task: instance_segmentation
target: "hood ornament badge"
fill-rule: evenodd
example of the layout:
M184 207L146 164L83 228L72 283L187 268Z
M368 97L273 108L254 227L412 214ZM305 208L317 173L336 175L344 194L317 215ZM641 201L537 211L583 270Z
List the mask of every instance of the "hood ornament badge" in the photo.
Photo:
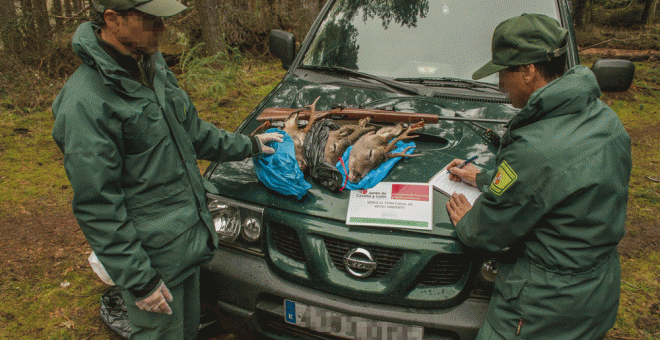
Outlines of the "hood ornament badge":
M359 278L365 278L372 274L377 267L377 263L369 251L363 248L352 248L343 258L343 262L348 272L352 275Z

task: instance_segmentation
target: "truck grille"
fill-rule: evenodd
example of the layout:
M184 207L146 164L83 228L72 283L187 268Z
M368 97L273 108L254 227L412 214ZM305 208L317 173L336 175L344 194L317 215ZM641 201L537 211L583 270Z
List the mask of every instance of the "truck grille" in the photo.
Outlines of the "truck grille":
M361 244L334 238L325 237L324 242L329 255L335 267L339 270L348 273L342 259L351 249L359 247L367 249L373 256L378 265L376 269L369 277L371 279L384 277L396 264L403 255L403 250ZM441 254L434 257L423 270L419 277L418 284L429 286L443 286L456 284L469 271L471 260L464 255L446 254ZM274 248L282 254L296 261L306 263L306 258L301 245L298 234L293 228L282 224L271 222L272 238Z
M403 255L403 251L387 248L360 244L332 238L324 238L325 244L332 261L336 268L342 271L347 272L347 271L343 262L343 258L351 249L359 247L367 249L374 256L374 260L378 263L376 270L368 278L379 278L385 276Z
M470 259L463 255L442 254L434 257L424 269L419 279L420 284L431 286L436 286L451 285L456 283L467 273L470 266Z
M294 229L285 225L271 222L270 225L273 231L272 234L272 239L275 249L286 256L300 262L306 262L306 258L302 249L298 234Z

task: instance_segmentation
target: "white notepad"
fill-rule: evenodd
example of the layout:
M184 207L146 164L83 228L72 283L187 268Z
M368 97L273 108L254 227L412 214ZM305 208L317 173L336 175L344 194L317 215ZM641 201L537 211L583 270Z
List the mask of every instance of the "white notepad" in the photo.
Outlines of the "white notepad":
M449 180L449 174L446 169L449 165L448 163L446 166L429 180L429 184L430 184L444 194L450 197L453 193L464 194L469 202L473 205L476 199L483 193L476 188L464 182L457 182Z

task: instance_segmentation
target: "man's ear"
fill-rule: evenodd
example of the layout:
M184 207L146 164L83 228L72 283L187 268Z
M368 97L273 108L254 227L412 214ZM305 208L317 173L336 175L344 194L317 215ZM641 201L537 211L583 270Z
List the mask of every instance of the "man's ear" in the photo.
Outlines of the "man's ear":
M110 27L116 27L118 24L119 17L119 13L113 10L109 9L107 9L103 14L104 20L107 26Z
M530 64L524 66L526 70L524 76L525 83L531 87L535 90L547 85L548 82L535 64Z
M526 84L530 84L538 74L538 70L534 64L528 64L526 65L522 65L523 74L523 78Z

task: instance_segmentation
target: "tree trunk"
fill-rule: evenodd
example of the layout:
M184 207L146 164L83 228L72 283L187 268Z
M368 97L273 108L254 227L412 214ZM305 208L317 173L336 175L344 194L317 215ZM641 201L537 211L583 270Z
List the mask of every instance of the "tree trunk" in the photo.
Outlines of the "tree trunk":
M195 0L195 5L202 33L202 40L205 44L206 50L209 54L213 55L219 52L225 52L225 43L223 37L223 29L218 18L222 15L219 10L218 3L216 0Z
M31 47L36 46L37 37L37 32L35 24L35 17L32 2L31 0L20 0L20 9L21 14L18 18L21 23L22 32L22 46L27 48Z
M51 15L55 17L55 30L59 30L62 27L64 20L62 17L63 15L63 10L61 0L52 0L51 13Z
M655 17L655 13L657 8L658 0L646 0L644 8L642 15L642 22L647 25L649 25L653 24Z
M37 41L36 42L40 50L44 46L49 45L51 40L50 37L51 26L48 12L46 0L32 0L33 7L36 27L36 37Z
M20 52L21 42L21 37L14 1L12 0L0 0L0 38L4 50L12 54Z
M81 5L82 5L80 0L74 0L72 1L73 7L73 13L77 13L82 9Z
M64 12L64 16L69 17L72 15L72 9L71 0L62 0L63 2Z
M592 0L573 0L572 2L573 8L572 13L573 11L573 18L575 26L583 27L591 22L591 14Z

